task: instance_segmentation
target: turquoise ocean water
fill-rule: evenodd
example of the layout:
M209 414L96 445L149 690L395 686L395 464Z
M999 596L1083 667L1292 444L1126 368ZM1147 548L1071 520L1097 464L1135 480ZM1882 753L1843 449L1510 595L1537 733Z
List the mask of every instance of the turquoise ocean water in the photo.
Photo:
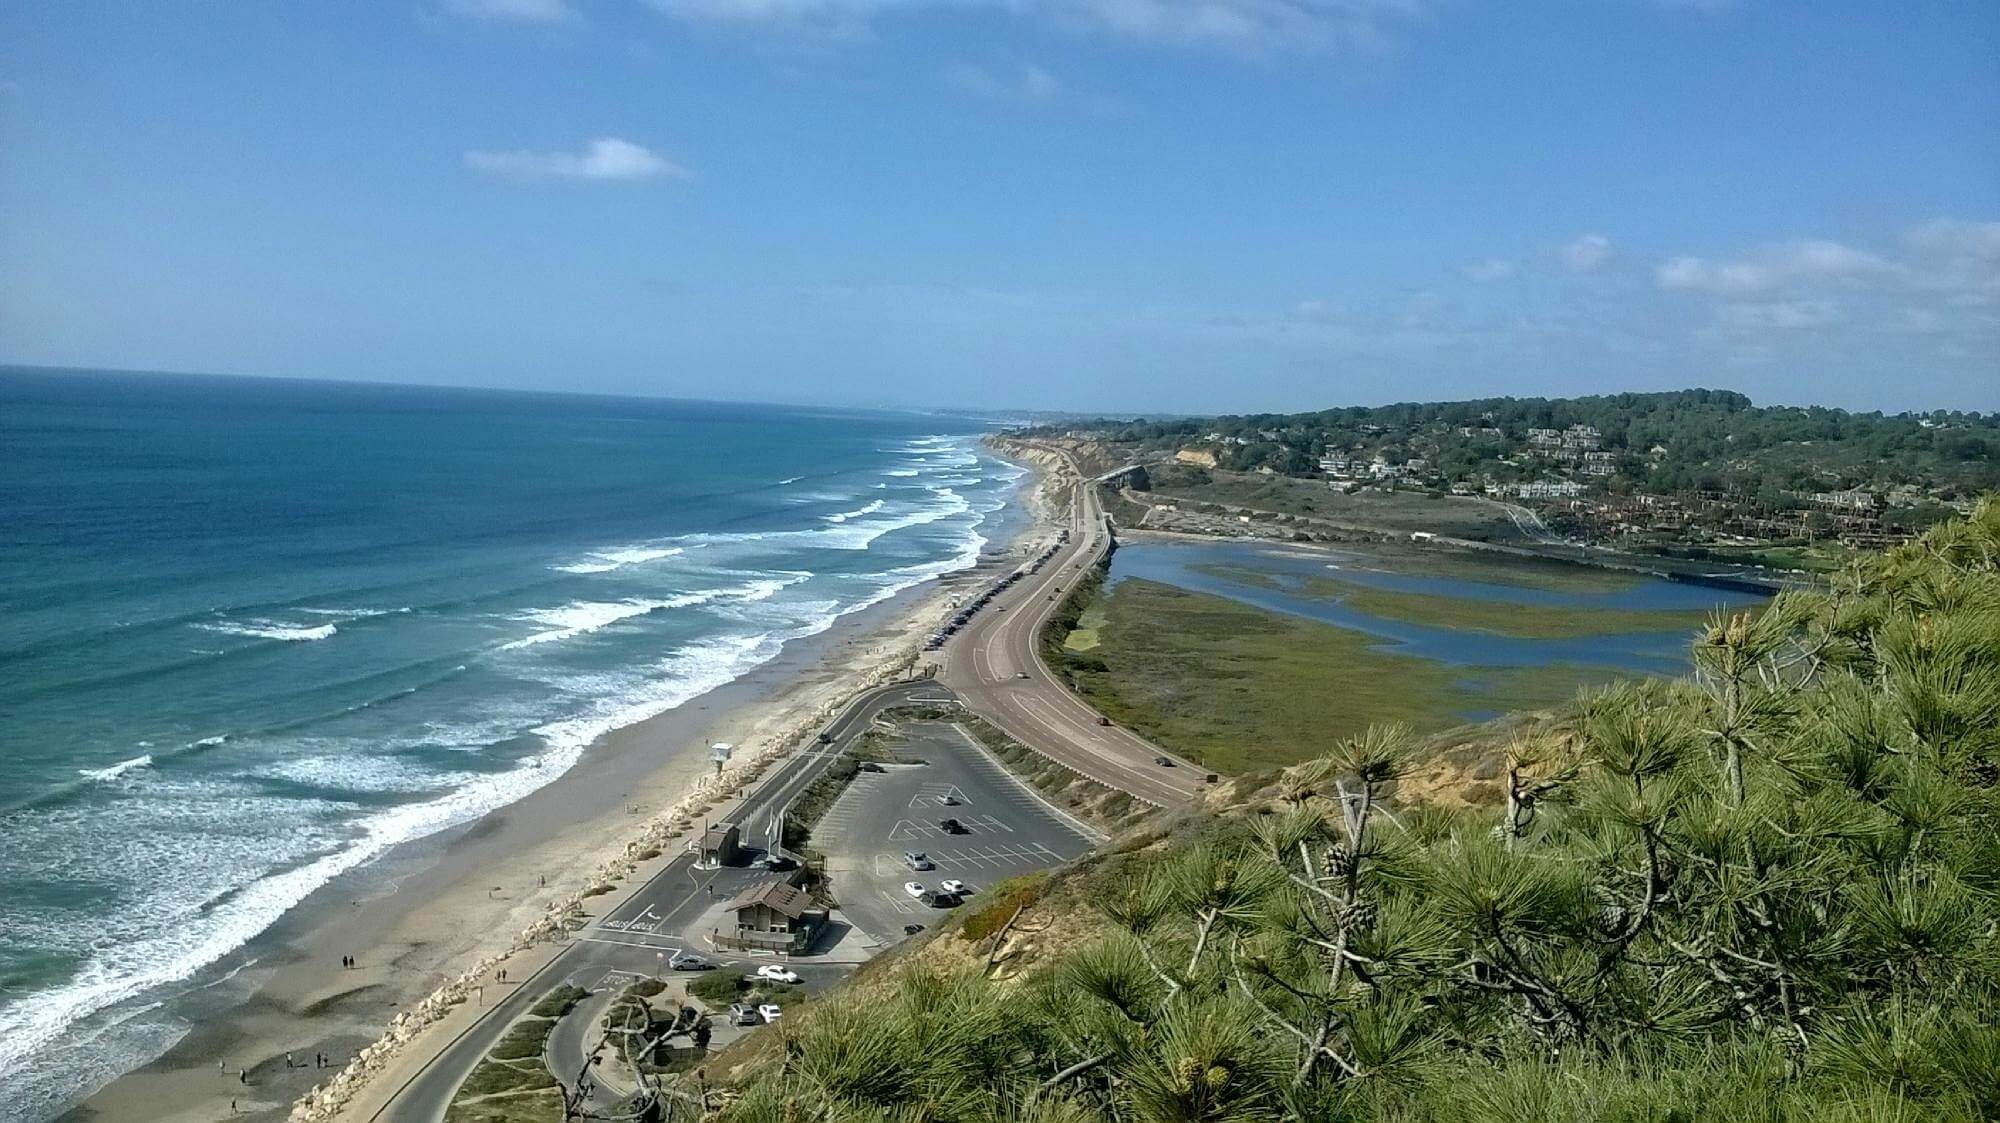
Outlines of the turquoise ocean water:
M109 1072L161 1046L119 1028L212 967L327 880L405 842L470 820L555 778L601 733L672 708L773 658L785 644L934 576L973 564L1023 473L979 451L976 421L906 414L264 380L0 371L0 1106L0 1118L43 1118Z

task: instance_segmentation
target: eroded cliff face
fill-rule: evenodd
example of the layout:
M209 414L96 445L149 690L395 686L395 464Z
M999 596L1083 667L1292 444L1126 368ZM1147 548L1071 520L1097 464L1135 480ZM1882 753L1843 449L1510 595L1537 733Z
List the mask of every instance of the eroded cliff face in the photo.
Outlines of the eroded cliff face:
M1099 475L1125 466L1129 459L1124 453L1098 440L1085 437L1037 437L1032 440L1024 440L1004 435L987 438L989 445L1006 455L1013 456L1041 467L1047 462L1052 465L1063 463L1061 453L1066 453L1086 475Z

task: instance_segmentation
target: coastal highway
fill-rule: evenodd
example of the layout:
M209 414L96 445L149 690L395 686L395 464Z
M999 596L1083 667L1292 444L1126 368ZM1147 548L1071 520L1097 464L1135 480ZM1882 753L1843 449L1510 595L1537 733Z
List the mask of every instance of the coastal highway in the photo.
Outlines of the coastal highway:
M1080 487L1070 517L1071 540L1035 573L996 596L945 647L942 679L896 683L862 693L823 730L831 743L812 745L781 763L720 819L739 823L746 849L771 848L780 813L885 710L913 702L957 696L963 703L1022 743L1092 779L1165 807L1190 802L1201 787L1202 771L1182 760L1167 768L1153 762L1163 751L1121 727L1097 725L1098 715L1050 677L1035 640L1064 590L1104 557L1110 541L1095 494ZM368 1119L385 1123L437 1123L466 1077L519 1016L550 990L566 982L595 991L658 972L671 952L688 946L728 969L742 970L741 960L719 955L687 936L713 907L764 874L756 866L700 869L692 852L676 855L627 900L577 934L556 958L518 985L438 1053ZM810 958L792 961L810 989L845 976L852 964L815 964ZM566 1026L552 1049L573 1056L581 1045L574 1028Z
M979 611L944 645L940 678L974 711L1020 742L1084 776L1159 806L1177 806L1195 799L1207 770L1178 758L1122 727L1100 724L1100 715L1055 679L1041 658L1038 639L1043 624L1053 615L1064 592L1105 556L1111 541L1094 489L1086 482L1077 488L1069 520L1071 539L1036 572L1003 591ZM1176 761L1170 768L1154 762L1160 757Z
M399 1089L385 1106L368 1118L389 1123L437 1123L461 1084L512 1024L547 992L565 982L596 991L662 972L664 957L688 947L728 970L745 970L748 959L717 954L686 936L710 909L767 873L756 866L700 869L692 852L677 855L626 901L577 934L559 955L532 976L510 987L488 1014L462 1032ZM879 687L860 695L822 731L832 739L830 744L812 745L780 763L720 819L740 824L746 849L767 849L774 844L779 814L885 710L949 694L933 682L918 680ZM815 964L809 959L792 962L810 988L825 985L847 974L853 964ZM551 1043L561 1053L575 1053L578 1043L568 1040Z

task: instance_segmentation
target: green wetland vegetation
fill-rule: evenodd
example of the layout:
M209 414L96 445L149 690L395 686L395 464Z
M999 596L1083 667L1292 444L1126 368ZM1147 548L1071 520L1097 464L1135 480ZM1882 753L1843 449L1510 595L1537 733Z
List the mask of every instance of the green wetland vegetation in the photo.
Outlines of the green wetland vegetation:
M1101 601L1101 622L1086 633L1094 646L1064 657L1065 673L1090 703L1115 720L1218 771L1236 773L1293 763L1313 755L1330 739L1359 733L1373 723L1401 722L1423 733L1462 724L1468 711L1545 707L1571 700L1581 687L1610 681L1615 672L1563 664L1513 668L1470 668L1380 650L1378 640L1366 634L1144 579L1126 577Z
M1309 577L1290 590L1301 596L1341 602L1371 616L1437 628L1476 631L1523 638L1573 638L1596 635L1679 630L1691 631L1705 620L1705 612L1686 610L1637 610L1485 600L1375 588L1333 575ZM1281 588L1270 574L1239 567L1212 566L1202 570L1242 582Z
M1171 1123L1216 1121L1883 1123L2000 1118L2000 557L2000 503L1857 567L1824 591L1787 592L1762 612L1720 619L1692 640L1690 677L1613 686L1519 730L1500 762L1506 798L1497 805L1450 811L1398 799L1398 779L1418 764L1411 735L1395 727L1301 734L1296 764L1261 780L1235 782L1178 824L1145 828L1041 884L1019 886L1022 936L934 943L871 977L866 1001L828 1001L741 1070L720 1118L731 1123L872 1120Z

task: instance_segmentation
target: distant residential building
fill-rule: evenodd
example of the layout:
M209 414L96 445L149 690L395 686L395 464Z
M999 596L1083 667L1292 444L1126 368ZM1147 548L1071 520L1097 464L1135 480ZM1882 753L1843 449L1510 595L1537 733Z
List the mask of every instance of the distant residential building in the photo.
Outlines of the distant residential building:
M1812 502L1818 506L1839 511L1871 511L1877 506L1874 494L1864 488L1853 488L1844 490L1815 493L1811 496Z
M1319 471L1338 478L1347 478L1361 473L1365 468L1364 464L1344 451L1329 450L1318 462Z
M1588 489L1588 485L1575 481L1546 480L1516 485L1516 494L1522 499L1560 499L1575 498L1584 494Z
M1562 440L1564 447L1585 450L1598 448L1601 442L1601 432L1593 426L1583 425L1574 425L1563 431Z
M1537 450L1549 454L1561 449L1572 453L1597 449L1601 441L1601 432L1592 426L1576 425L1563 430L1548 428L1529 428L1527 442Z

